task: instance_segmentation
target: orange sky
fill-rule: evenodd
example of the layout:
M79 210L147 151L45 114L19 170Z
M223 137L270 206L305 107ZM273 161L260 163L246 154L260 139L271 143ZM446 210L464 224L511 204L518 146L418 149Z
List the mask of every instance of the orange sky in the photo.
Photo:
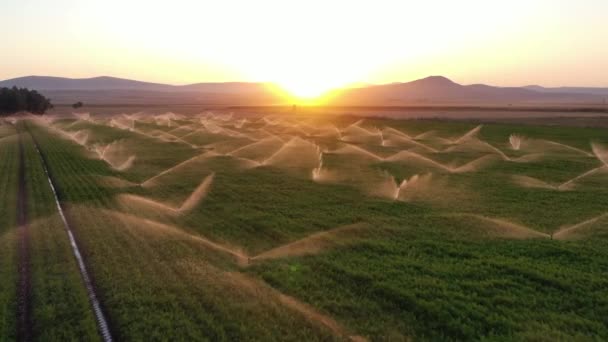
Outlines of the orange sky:
M384 83L410 80L431 75L443 75L462 83L484 83L504 86L535 84L548 86L569 85L608 86L608 0L561 1L557 0L501 1L464 0L460 1L340 1L291 1L287 0L233 1L203 1L189 0L157 1L27 0L0 3L0 21L5 33L0 48L0 79L36 74L72 77L107 75L143 80L179 84L206 81L274 81L298 95L315 95L327 89L354 83Z

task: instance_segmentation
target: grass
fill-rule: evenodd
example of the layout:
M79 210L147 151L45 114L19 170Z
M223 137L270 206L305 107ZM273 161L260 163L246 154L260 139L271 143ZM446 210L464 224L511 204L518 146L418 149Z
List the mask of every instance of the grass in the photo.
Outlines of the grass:
M577 240L554 240L507 234L512 227L487 220L500 219L549 234L608 212L607 174L602 172L577 180L569 191L524 187L513 176L533 177L548 183L562 183L602 164L595 157L541 141L554 141L590 152L590 141L608 143L604 129L485 124L475 140L458 145L455 152L445 152L447 139L456 140L477 126L471 123L370 119L358 124L352 144L379 157L347 149L329 133L308 137L304 132L331 125L343 130L356 120L347 117L274 119L235 126L232 121L207 119L231 133L206 132L199 117L175 119L172 123L189 126L181 129L137 121L134 131L107 126L109 118L100 117L93 121L58 120L50 127L32 119L27 125L43 151L84 255L115 336L121 340L159 339L196 340L328 340L360 335L372 340L597 340L608 338L608 325L606 221L603 217L582 227ZM31 210L47 229L36 230L34 250L35 289L43 296L35 301L40 329L59 339L95 335L91 316L57 219L38 163L28 141L28 166L34 181L29 186ZM274 135L285 142L298 135L324 149L322 168L332 174L322 181L313 181L307 161L284 157L279 164L257 166L228 152L254 140ZM347 243L326 244L333 247L305 255L258 261L246 266L235 261L234 254L250 257L319 232L359 222L368 227ZM134 166L120 172L94 156L92 148L121 140L125 155L136 155ZM356 137L361 128L372 131L387 126L413 136L432 131L416 142L440 150L434 153L411 142L384 147L379 136ZM405 149L447 166L458 166L485 156L493 156L489 163L459 174L415 159L384 159ZM511 149L508 140L513 132L542 143L517 151ZM276 151L276 138L274 143L253 148L247 153L262 161ZM163 209L162 205L177 207L194 194L198 197L191 210L182 212ZM542 158L519 162L504 159L489 144L511 158L542 152ZM70 133L87 131L88 138L82 147L57 129ZM391 194L404 179L412 182L398 202ZM208 192L197 194L195 190L208 175L215 175ZM189 142L170 142L154 136L165 131ZM51 329L52 315L63 317L66 323ZM11 161L11 145L0 145L0 151ZM138 184L166 170L170 170L144 187ZM10 170L5 170L0 181L10 184ZM292 296L300 304L291 306L284 295ZM128 200L136 195L149 202ZM49 293L61 293L54 303Z
M357 246L347 247L318 256L281 260L254 267L251 271L261 276L272 285L312 303L346 322L361 334L379 339L397 339L411 336L421 340L471 340L475 339L554 340L602 339L608 332L604 318L608 312L608 302L605 291L607 283L605 275L607 253L603 247L606 243L566 243L554 241L512 241L472 238L460 235L468 229L429 218L426 222L398 229L391 234Z
M98 162L80 157L82 150L74 144L61 140L39 128L32 128L33 132L47 156L62 198L69 207L68 216L74 223L76 235L82 246L116 334L121 339L129 340L146 338L157 339L174 338L191 340L258 339L274 339L278 336L294 340L310 340L325 339L330 336L326 330L299 317L265 297L264 293L273 291L263 285L256 286L255 292L248 294L250 287L233 280L231 275L235 268L227 259L193 240L189 235L161 227L149 227L142 219L117 215L118 206L109 199L91 177L96 172L107 175L112 173ZM101 196L94 196L97 191Z
M90 341L99 340L96 325L75 259L62 221L56 208L55 201L42 166L40 157L35 149L32 139L25 131L23 137L27 171L28 213L31 247L32 280L33 338L37 340L75 340L82 339Z
M38 156L28 135L20 129L24 146L26 175L26 195L28 199L27 214L30 246L31 294L32 338L36 340L76 340L81 338L93 341L98 339L97 332L88 301L62 222L57 214L57 210ZM0 146L0 157L2 161L2 198L0 218L1 238L0 259L2 263L0 281L0 297L1 309L0 340L14 340L16 336L16 302L18 269L17 264L18 259L16 225L17 170L19 166L18 149L18 135L14 135ZM14 134L18 133L14 126L10 126Z
M17 304L16 297L17 291L16 287L17 281L17 262L16 213L18 169L18 142L15 136L0 141L0 190L0 236L0 340L10 340L16 338L16 318ZM5 123L0 126L0 132L6 136L16 133L14 127Z

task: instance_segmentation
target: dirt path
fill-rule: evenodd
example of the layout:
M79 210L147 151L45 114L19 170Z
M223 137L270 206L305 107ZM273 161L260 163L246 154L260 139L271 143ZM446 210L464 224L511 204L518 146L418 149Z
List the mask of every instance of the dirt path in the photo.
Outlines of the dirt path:
M19 132L19 160L18 183L17 212L18 234L18 275L17 302L18 300L17 313L18 317L17 324L17 340L22 341L30 341L32 335L31 326L32 328L31 309L31 280L30 257L30 241L27 217L27 200L26 177L25 154L22 139L22 134Z

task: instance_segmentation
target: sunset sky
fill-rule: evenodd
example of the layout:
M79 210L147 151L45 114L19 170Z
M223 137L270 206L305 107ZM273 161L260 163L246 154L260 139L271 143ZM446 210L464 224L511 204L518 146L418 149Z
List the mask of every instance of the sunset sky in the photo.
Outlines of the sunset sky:
M444 75L460 83L484 83L503 86L535 84L550 86L567 85L608 86L608 0L450 1L351 1L279 1L118 0L22 0L0 2L0 24L3 32L0 47L0 79L31 75L82 77L105 75L176 84L210 81L273 81L296 93L309 94L353 83L382 83L407 81L430 75Z

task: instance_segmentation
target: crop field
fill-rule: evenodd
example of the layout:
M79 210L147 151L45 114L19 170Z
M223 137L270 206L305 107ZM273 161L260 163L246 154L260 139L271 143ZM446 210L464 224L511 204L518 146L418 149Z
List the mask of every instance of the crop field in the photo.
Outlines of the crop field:
M359 118L345 116L236 114L207 112L196 115L156 114L25 116L0 123L0 341L29 336L34 340L107 340L99 321L105 319L113 340L484 340L608 340L608 136L605 129L572 127Z

